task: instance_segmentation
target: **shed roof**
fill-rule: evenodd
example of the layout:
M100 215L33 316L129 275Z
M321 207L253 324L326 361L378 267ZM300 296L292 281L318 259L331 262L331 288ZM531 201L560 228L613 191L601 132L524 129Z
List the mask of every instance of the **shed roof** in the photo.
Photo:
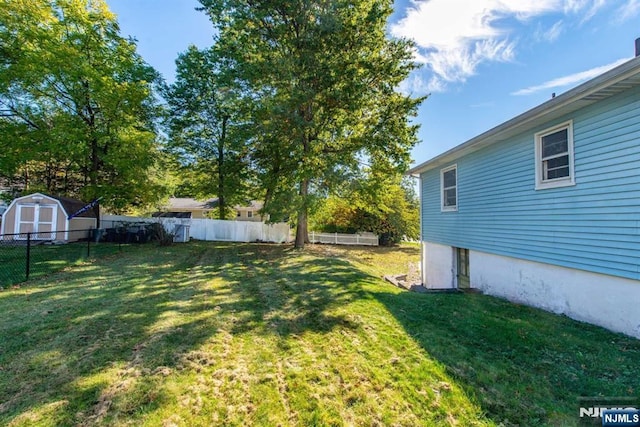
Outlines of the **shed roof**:
M14 202L20 199L27 198L35 196L40 196L49 198L58 201L63 209L67 215L71 215L77 212L88 204L88 203L76 199L60 196L56 196L44 193L34 193L22 196L15 199ZM86 211L76 216L76 217L93 218L97 218L92 208Z
M44 194L45 196L50 197L59 201L62 205L67 215L71 215L77 212L88 204L88 203L79 200L66 197L59 196L55 196ZM76 217L91 218L97 218L93 209L90 209L86 211L76 216Z
M640 85L640 57L636 57L568 91L545 102L455 147L409 170L407 174L416 175L439 166L442 166L460 157L515 136L520 133L536 127L599 101Z

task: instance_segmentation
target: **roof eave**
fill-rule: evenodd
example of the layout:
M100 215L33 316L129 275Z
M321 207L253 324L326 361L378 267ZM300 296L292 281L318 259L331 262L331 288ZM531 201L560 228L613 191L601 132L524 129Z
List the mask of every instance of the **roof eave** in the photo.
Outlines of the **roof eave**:
M409 170L406 174L415 176L467 154L503 140L508 135L513 135L535 126L540 119L552 120L557 117L598 101L585 99L593 95L640 73L640 57L636 57L564 93L541 104L487 131ZM576 104L581 101L585 102L580 105ZM633 84L640 84L639 80ZM572 104L576 108L571 108Z

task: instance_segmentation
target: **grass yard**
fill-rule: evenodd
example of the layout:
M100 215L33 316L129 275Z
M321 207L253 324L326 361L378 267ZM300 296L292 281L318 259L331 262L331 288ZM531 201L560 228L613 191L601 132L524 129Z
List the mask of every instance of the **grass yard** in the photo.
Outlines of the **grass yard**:
M33 242L30 249L30 279L47 275L90 258L94 259L110 255L132 247L134 245L123 245L115 243L98 243L90 242L76 242L64 244L43 244L43 242ZM25 281L26 275L26 253L27 249L25 241L16 241L12 242L0 242L0 288Z
M161 426L258 425L363 425L431 426L436 425L576 425L579 396L640 396L640 341L547 313L476 294L413 294L395 288L379 279L382 274L406 272L408 262L417 262L418 246L395 248L342 248L317 245L300 252L281 245L191 243L164 248L149 245L88 264L81 264L0 293L0 425L138 425Z

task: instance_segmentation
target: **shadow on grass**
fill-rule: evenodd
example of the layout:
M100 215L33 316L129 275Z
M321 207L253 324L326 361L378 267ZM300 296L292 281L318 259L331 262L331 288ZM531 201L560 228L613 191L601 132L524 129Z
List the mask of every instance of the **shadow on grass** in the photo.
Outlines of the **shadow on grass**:
M596 327L529 307L513 304L497 298L474 294L426 294L383 292L374 292L375 297L386 306L403 327L426 352L444 365L447 371L483 409L489 418L504 425L574 425L578 424L579 397L610 397L623 396L640 398L640 341Z
M94 405L100 405L101 394L109 380L86 381L85 378L132 362L151 335L146 332L162 313L154 307L167 298L169 286L162 281L166 275L186 265L179 265L182 260L158 264L163 254L155 248L145 248L147 258L144 264L132 265L127 253L95 263L77 266L50 276L45 280L36 280L0 294L1 317L0 334L4 338L0 344L0 368L5 374L0 381L0 423L8 421L21 414L36 410L41 414L52 412L46 421L52 424L76 424L76 416ZM17 423L29 424L28 416Z
M432 358L440 362L450 376L473 398L492 420L507 425L558 425L575 424L578 396L625 396L639 393L640 342L558 316L481 295L425 295L394 291L338 256L323 257L273 245L191 243L172 248L148 247L91 264L80 265L17 289L0 292L0 424L28 425L39 421L54 425L69 425L135 423L178 398L165 385L165 377L179 371L196 378L200 368L221 364L229 341L273 340L285 351L294 339L308 333L325 334L331 331L355 329L361 326L340 308L361 300L377 300L376 304L362 306L363 310L377 309L379 301L402 326L387 331L404 336L402 329ZM365 250L355 250L360 262L375 261L375 257ZM396 249L370 251L388 256Z
M341 306L364 295L359 284L366 276L353 268L348 262L334 259L308 258L301 262L289 263L288 252L295 256L299 255L293 249L254 245L234 246L225 252L218 252L214 263L217 267L204 268L205 275L215 274L224 279L224 285L216 291L226 291L238 294L233 303L220 304L218 307L224 311L236 313L239 317L230 332L237 334L257 329L262 333L274 333L280 336L299 334L307 330L318 332L328 332L337 326L348 327L351 323L343 316L328 315L329 308ZM200 310L204 308L196 305L193 310ZM232 262L238 258L243 262Z
M353 285L367 278L345 261L314 258L300 259L286 247L267 245L217 245L196 243L182 246L180 251L152 247L69 269L23 287L0 293L0 372L0 424L11 422L26 424L41 417L53 424L87 424L114 421L111 417L140 417L175 397L157 387L167 370L181 369L192 352L224 330L232 335L255 334L284 338L309 331L323 333L336 327L349 328L353 326L346 317L329 314L331 309L363 296L360 285Z
M29 250L29 268L27 268L27 243L23 241L15 241L13 242L0 242L0 289L40 278L80 263L99 259L127 251L137 250L139 245L112 243L74 242L62 244L52 244L43 241L31 243ZM27 269L29 272L27 279Z

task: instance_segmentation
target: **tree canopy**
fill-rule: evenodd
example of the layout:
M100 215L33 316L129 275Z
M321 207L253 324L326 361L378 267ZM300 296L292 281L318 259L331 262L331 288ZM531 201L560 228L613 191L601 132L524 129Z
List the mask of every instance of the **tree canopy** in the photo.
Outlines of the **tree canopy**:
M361 173L363 163L385 177L396 177L408 167L410 149L416 144L417 126L410 122L422 100L398 92L399 85L415 67L410 41L390 38L385 29L394 3L390 0L199 0L217 31L212 48L199 50L193 46L178 57L176 82L163 90L167 109L160 109L158 100L160 77L137 53L135 41L121 37L117 21L103 0L0 0L0 151L0 179L28 191L36 190L90 200L101 196L104 205L117 212L156 204L172 183L166 172L182 175L192 197L219 197L219 218L226 218L230 207L253 198L265 200L263 211L274 221L291 219L297 224L296 247L302 247L307 240L308 216L318 204ZM394 182L384 190L401 197ZM157 130L163 118L165 134ZM392 201L375 205L382 210Z
M0 0L0 150L8 155L0 159L0 175L25 190L42 190L52 193L90 199L102 197L103 204L117 210L130 206L151 203L160 196L157 164L156 123L159 114L153 84L159 80L159 74L137 54L135 43L120 36L117 21L103 0Z
M168 89L165 95L168 105L168 149L177 156L183 175L188 176L191 196L207 197L216 196L218 200L218 218L226 220L234 205L247 203L251 180L249 144L251 136L246 127L246 114L230 82L226 82L224 72L214 50L208 49L200 50L191 45L188 50L180 55L177 60L177 79Z
M381 244L388 245L400 242L403 238L412 239L419 239L419 202L410 178L395 174L391 175L381 174L368 169L355 179L350 180L342 186L342 190L319 203L311 216L311 223L314 229L318 231L346 233L371 232L379 235Z
M409 151L416 142L417 127L409 122L421 100L398 93L397 87L414 67L411 42L390 38L385 31L388 17L392 12L392 0L327 0L321 1L293 0L199 0L218 33L215 48L237 87L244 103L252 105L253 148L252 152L260 183L265 192L265 211L275 219L291 215L297 220L296 247L302 247L306 241L309 210L315 199L343 180L345 175L359 168L363 159L389 172L404 170L408 165Z

